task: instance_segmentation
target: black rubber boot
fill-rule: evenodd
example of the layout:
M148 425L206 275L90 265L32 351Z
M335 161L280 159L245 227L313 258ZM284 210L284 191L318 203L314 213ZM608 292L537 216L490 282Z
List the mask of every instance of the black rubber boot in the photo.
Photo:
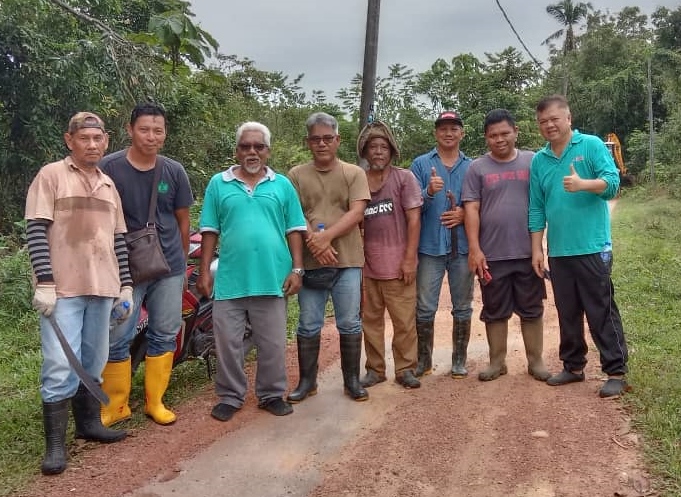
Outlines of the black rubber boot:
M355 401L363 401L368 399L368 393L366 389L361 386L359 378L361 352L362 348L362 336L360 332L356 334L339 334L340 341L341 363L345 393Z
M453 378L460 379L468 376L468 372L465 366L467 355L467 349L470 337L471 325L471 320L461 321L455 319L453 326L453 342L452 365L451 375Z
M309 396L315 395L317 391L318 358L320 346L321 334L310 338L299 336L297 338L298 361L299 367L299 383L295 390L290 393L287 398L288 402L293 403L299 403Z
M417 330L418 361L415 373L415 377L421 377L432 373L432 358L434 339L434 322L417 322L416 326Z
M123 439L127 436L127 432L123 430L117 430L105 427L101 422L100 403L81 383L76 394L72 400L72 406L76 429L75 436L77 438L105 443L111 443L119 441Z
M65 445L69 413L68 408L69 398L61 401L53 403L49 403L43 402L43 421L46 446L45 456L42 462L41 471L43 475L54 475L62 473L66 468L67 463L66 444Z

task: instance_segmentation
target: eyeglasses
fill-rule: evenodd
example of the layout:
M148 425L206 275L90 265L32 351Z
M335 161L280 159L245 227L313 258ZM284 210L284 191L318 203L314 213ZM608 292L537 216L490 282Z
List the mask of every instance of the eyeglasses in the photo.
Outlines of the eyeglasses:
M240 143L236 145L238 149L243 152L249 152L253 148L256 152L260 152L267 148L268 148L266 144L260 143L253 143L255 144L247 143Z
M308 142L315 145L319 145L322 141L326 144L329 145L335 140L337 135L324 135L322 136L314 135L312 136L308 136L307 139Z

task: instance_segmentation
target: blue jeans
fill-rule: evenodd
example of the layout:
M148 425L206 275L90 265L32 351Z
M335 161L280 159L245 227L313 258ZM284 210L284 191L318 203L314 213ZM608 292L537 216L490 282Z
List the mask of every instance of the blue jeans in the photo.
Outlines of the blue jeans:
M81 297L58 298L52 314L74 353L90 376L101 383L101 375L107 360L109 340L109 322L114 299L110 297L80 296ZM59 342L55 331L47 318L41 314L40 319L41 347L43 358L41 373L41 397L44 402L58 402L74 396L79 386L80 380L71 366Z
M472 315L473 283L474 275L469 271L467 255L458 254L453 256L449 254L441 256L432 256L424 254L419 254L417 274L417 301L416 318L417 322L433 322L438 306L442 283L445 271L447 272L452 306L452 315L456 321L469 321Z
M298 298L300 310L297 334L302 337L309 338L319 335L324 324L326 303L330 294L332 300L337 328L340 334L359 334L362 330L360 315L361 289L361 281L362 273L361 268L341 268L341 275L331 290L320 290L307 288L303 286L298 293Z
M130 356L130 345L135 335L142 303L146 299L146 310L148 314L148 329L147 333L148 345L147 356L158 356L168 352L174 352L176 347L176 336L182 324L182 297L185 274L181 274L139 284L133 288L133 297L134 305L133 312L127 320L119 324L113 326L110 335L109 362L117 362L125 360Z

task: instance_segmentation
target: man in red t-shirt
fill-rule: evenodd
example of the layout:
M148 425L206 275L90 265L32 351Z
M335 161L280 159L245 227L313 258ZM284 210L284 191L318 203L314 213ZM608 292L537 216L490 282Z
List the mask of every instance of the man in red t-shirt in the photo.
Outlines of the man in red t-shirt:
M384 316L387 309L393 324L393 336L392 347L395 365L395 377L397 382L406 388L417 388L421 385L414 372L417 362L417 340L415 316L417 252L420 229L420 212L423 201L418 183L411 171L390 164L400 156L397 145L389 128L383 122L375 121L361 131L357 145L358 156L363 160L371 194L371 199L364 212L364 242L365 264L363 273L364 293L363 318L367 373L361 380L362 386L369 387L386 380L385 348L384 337L385 321Z

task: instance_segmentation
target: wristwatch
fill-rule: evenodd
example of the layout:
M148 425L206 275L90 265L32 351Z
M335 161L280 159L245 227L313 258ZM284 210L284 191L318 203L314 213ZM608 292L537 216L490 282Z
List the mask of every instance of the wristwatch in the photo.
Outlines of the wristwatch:
M297 275L302 277L304 275L305 271L303 268L293 268L291 272Z

